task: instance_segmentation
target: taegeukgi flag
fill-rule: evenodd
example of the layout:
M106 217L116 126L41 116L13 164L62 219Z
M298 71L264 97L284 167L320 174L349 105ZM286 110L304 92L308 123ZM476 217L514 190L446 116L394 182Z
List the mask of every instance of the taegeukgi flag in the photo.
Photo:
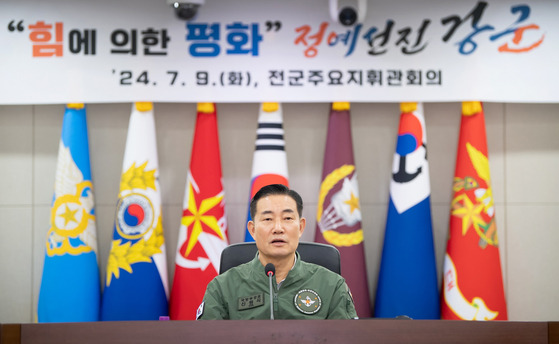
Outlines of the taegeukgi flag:
M285 147L282 110L280 103L262 103L258 119L258 124L255 151L253 157L253 162L249 203L247 213L247 223L252 220L250 213L250 201L255 194L264 186L274 184L282 184L288 187L288 176L287 161ZM245 242L253 242L254 240L246 227L245 232Z

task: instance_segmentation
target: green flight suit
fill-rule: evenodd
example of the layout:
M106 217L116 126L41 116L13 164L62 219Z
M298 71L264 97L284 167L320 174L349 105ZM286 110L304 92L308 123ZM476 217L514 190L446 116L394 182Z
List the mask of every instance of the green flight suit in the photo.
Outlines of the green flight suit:
M345 280L339 275L321 266L302 261L297 253L296 263L278 289L275 278L272 279L274 319L352 319L357 317L353 301ZM265 270L258 258L258 253L252 261L235 267L216 277L209 283L202 303L197 312L197 319L203 320L236 319L270 319L270 294L269 277L265 275Z

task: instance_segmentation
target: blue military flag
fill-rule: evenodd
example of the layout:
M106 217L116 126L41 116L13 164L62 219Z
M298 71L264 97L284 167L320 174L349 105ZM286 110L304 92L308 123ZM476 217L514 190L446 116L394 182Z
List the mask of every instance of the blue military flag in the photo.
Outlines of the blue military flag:
M402 103L399 129L390 185L390 198L382 256L375 303L375 317L393 317L405 315L415 319L439 319L439 299L430 205L430 188L425 126L422 105L417 103Z
M45 245L46 250L38 304L38 322L78 322L99 320L100 294L100 278L98 265L93 186L91 178L85 104L67 104L65 111L59 148L50 223Z
M166 258L161 213L161 202L157 151L152 103L133 103L127 138L112 242L107 264L106 280L102 305L102 320L158 320L160 316L168 316L168 295Z

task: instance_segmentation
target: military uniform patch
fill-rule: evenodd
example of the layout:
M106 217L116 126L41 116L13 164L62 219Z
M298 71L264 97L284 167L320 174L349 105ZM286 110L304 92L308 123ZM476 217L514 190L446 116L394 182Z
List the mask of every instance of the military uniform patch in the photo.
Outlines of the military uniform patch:
M321 307L321 299L319 295L315 291L308 289L304 289L297 292L294 299L294 303L296 308L301 312L309 315L317 313Z
M205 305L204 300L199 306L196 313L196 320L197 320L203 315L204 307L204 303Z
M242 310L249 309L257 307L264 305L264 294L263 293L250 296L242 297L238 298L238 310Z
M354 301L353 296L347 284L347 283L345 284L346 290L347 292L350 297L351 300L354 305Z

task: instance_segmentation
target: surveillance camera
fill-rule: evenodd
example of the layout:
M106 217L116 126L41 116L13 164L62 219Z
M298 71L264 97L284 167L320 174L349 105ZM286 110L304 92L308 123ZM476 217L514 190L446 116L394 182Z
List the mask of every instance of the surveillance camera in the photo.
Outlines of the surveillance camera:
M338 22L345 26L351 26L357 22L362 23L366 15L367 5L367 0L329 0L329 9L330 15L333 21Z
M173 7L175 11L177 17L183 20L189 20L193 19L196 15L200 6L204 4L206 0L167 0L167 3Z
M341 24L345 26L350 26L354 24L357 20L357 14L355 9L351 7L345 7L340 10L339 14L338 19Z

